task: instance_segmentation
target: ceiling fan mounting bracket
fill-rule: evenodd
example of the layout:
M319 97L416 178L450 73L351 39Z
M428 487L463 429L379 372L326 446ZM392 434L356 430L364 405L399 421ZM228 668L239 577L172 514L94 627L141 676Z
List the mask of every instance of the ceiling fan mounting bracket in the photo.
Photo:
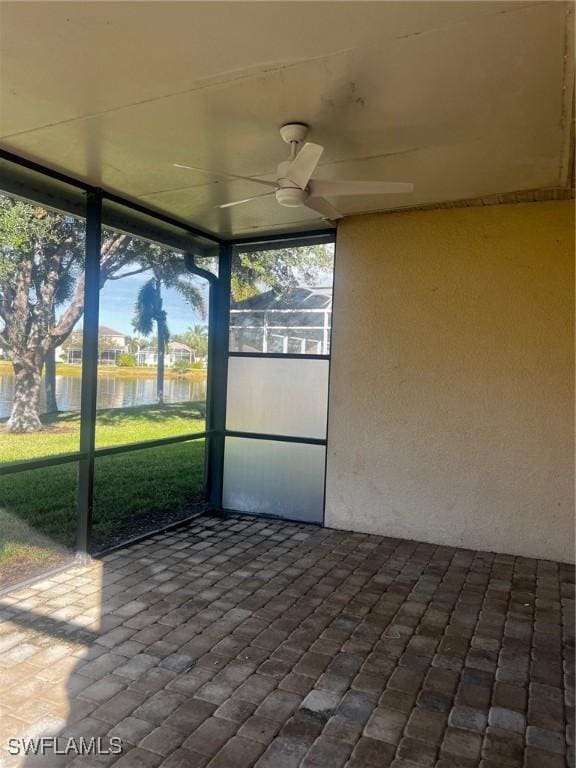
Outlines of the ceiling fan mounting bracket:
M301 144L305 140L309 130L309 125L302 123L291 123L283 125L280 129L280 134L284 142L288 144L294 144L292 143Z

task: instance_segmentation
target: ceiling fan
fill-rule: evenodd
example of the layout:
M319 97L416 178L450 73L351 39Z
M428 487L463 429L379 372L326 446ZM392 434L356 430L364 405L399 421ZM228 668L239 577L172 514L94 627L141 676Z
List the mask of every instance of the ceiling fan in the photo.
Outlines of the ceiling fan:
M356 195L397 194L413 192L414 185L409 183L374 181L328 180L311 179L325 148L321 145L304 141L310 128L304 123L291 123L283 126L279 131L283 140L291 146L290 158L278 165L276 182L254 177L249 177L226 173L216 173L188 165L174 164L175 167L198 171L213 175L248 181L274 188L270 192L219 205L218 208L227 208L243 204L274 194L277 201L281 206L292 207L304 206L320 214L322 218L332 220L339 219L343 215L324 197L332 197Z

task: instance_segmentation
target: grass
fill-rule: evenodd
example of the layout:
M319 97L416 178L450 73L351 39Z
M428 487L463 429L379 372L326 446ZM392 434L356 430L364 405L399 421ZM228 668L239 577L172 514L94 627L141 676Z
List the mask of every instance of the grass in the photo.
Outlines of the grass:
M94 540L102 540L130 520L138 527L138 516L149 511L184 507L199 496L203 487L204 439L195 441L134 451L96 459L93 520ZM25 578L27 571L42 563L46 565L74 544L76 533L76 507L77 465L73 463L0 476L0 585L3 576L20 571L20 578ZM124 444L204 430L203 404L183 403L108 410L97 415L97 447ZM0 459L1 463L79 450L79 417L75 414L62 414L48 422L43 431L29 435L0 434Z
M60 544L44 534L13 513L0 506L0 586L4 586L6 582L21 580L31 573L35 573L57 565L70 557L69 552Z
M203 431L205 427L204 412L204 403L176 403L178 404L148 405L99 411L96 422L96 444L97 448L173 436L190 432ZM13 434L6 432L0 432L0 464L79 451L80 437L80 417L78 413L61 413L56 416L43 417L44 429L39 432L28 434Z
M93 522L93 534L96 539L103 538L114 529L117 523L126 518L135 517L151 508L164 510L185 506L201 494L203 486L204 454L204 439L188 442L96 459Z

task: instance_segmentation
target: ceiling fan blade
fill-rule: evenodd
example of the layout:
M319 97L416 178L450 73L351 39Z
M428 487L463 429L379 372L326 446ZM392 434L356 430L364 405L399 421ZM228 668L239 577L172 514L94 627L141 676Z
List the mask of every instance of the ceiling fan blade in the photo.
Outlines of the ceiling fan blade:
M219 205L215 207L222 209L227 208L246 203L259 198L266 197L276 194L274 190L273 192L266 193L235 201Z
M322 180L314 180L310 182L310 194L316 196L326 196L331 197L340 196L372 194L398 194L411 193L414 189L414 185L410 183L374 181Z
M296 156L290 163L286 172L286 177L291 181L298 185L301 189L305 189L309 181L315 170L324 149L321 145L308 142L305 143Z
M278 185L274 182L254 177L250 177L234 174L213 171L193 166L174 163L173 166L178 168L191 170L218 177L242 180L261 184L272 187L276 189Z
M317 212L324 218L332 220L336 220L342 218L342 214L325 199L318 197L308 197L305 202L305 206Z

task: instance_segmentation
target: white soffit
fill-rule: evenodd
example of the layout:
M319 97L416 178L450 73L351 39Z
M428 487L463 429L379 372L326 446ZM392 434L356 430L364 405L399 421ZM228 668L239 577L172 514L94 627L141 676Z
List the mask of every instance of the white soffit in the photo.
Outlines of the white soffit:
M338 198L337 205L344 214L437 204L522 190L566 186L568 177L574 68L571 5L563 2L267 2L199 3L17 2L0 4L0 146L224 236L307 229L325 225L308 209L285 209L269 198L232 209L217 210L216 204L267 191L259 185L173 168L174 161L223 172L274 177L276 166L287 154L277 130L285 121L306 121L313 127L310 137L326 146L316 177L412 181L417 186L414 195Z

